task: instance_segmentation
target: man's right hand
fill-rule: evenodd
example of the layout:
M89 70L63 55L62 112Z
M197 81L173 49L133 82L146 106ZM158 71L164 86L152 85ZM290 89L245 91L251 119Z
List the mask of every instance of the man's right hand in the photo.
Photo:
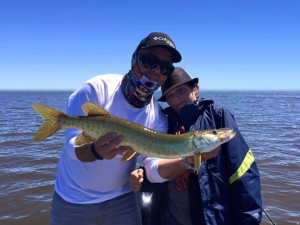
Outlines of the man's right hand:
M215 149L209 152L202 153L201 156L201 161L209 160L210 159L214 158L218 155L220 150L221 150L221 147L220 146Z

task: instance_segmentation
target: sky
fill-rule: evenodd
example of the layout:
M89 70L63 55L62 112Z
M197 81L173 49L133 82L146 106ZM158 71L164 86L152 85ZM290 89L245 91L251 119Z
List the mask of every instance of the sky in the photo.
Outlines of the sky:
M0 90L76 90L87 80L96 75L111 73L126 74L130 68L131 56L140 40L153 31L159 31L167 33L174 41L183 58L181 62L173 65L183 67L193 78L198 76L200 88L204 90L300 90L300 0L150 0L112 0L108 1L94 0L1 0L0 5Z

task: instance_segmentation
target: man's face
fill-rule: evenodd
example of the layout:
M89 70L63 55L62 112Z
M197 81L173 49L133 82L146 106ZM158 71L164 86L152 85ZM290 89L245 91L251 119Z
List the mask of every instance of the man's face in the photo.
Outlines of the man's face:
M137 61L135 71L140 80L142 77L142 75L146 76L148 79L159 83L162 84L164 83L168 75L172 73L174 69L173 65L172 56L171 52L165 48L159 47L154 47L150 48L138 50L137 55Z

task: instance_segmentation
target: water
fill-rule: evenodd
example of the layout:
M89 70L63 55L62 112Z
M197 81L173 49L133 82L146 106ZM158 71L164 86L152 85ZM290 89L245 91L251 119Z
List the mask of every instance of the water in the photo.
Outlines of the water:
M57 164L63 144L64 131L62 131L42 142L32 142L31 140L42 120L31 107L30 103L43 103L65 112L68 97L72 92L0 92L0 129L0 225L35 225L48 224L50 207ZM290 91L246 92L222 91L207 91L200 94L204 97L212 97L218 103L226 106L232 111L243 134L254 154L261 174L263 201L265 210L278 225L293 224L300 224L300 151L300 92ZM265 216L263 224L269 224Z

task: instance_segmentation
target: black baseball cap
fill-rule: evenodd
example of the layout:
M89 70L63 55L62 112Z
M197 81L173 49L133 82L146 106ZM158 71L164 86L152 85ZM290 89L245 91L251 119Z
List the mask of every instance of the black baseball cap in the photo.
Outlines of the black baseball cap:
M172 74L167 77L167 79L161 87L162 95L157 101L166 102L166 94L167 94L175 88L183 84L193 84L198 83L198 78L196 78L192 79L187 73L185 70L180 67L175 67L175 68Z
M182 58L180 53L176 50L176 47L173 41L167 34L160 32L151 32L148 36L143 39L142 40L139 44L137 48L137 50L139 49L143 49L156 46L164 47L168 49L172 53L173 57L173 62L176 63L180 62Z

